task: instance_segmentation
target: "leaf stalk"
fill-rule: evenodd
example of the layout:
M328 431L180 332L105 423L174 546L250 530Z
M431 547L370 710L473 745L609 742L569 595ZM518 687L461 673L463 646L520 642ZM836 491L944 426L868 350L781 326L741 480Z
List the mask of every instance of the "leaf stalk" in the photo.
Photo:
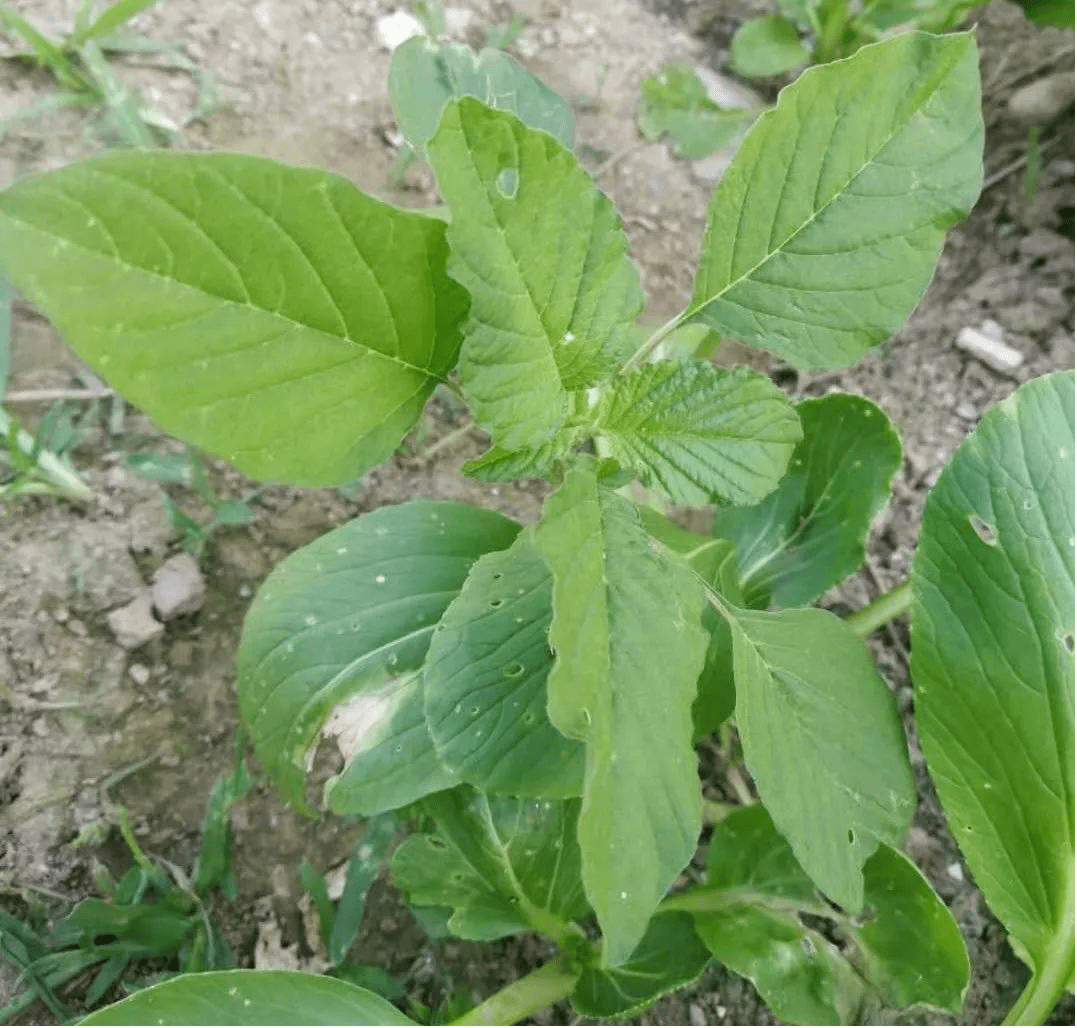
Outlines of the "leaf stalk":
M859 610L848 616L844 621L859 637L865 638L884 625L907 611L911 605L912 599L911 581L906 579Z
M451 1023L451 1025L512 1025L557 1002L568 997L574 989L580 972L571 968L563 958L558 957L499 991Z

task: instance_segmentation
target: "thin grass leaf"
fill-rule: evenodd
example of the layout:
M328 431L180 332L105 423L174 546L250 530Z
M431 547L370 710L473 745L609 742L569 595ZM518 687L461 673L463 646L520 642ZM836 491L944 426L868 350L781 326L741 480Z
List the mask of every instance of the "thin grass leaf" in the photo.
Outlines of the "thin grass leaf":
M127 954L116 954L107 959L98 972L93 982L83 997L83 1001L88 1008L94 1008L123 973L129 962Z
M4 138L12 126L20 122L30 120L49 112L78 106L87 107L96 105L95 99L82 93L57 92L43 95L26 104L13 114L0 122L0 141Z
M62 47L39 32L21 15L6 4L0 2L0 27L16 35L29 47L31 52L26 55L51 71L61 85L71 89L78 90L82 88L81 79L63 51Z
M158 0L115 0L100 16L81 32L77 28L70 40L72 47L78 47L90 40L96 39L120 28L139 14L155 4Z
M323 941L327 946L332 933L335 914L333 904L329 897L324 876L304 857L299 868L301 883L312 899L318 914L321 936Z
M106 110L110 120L124 142L133 147L156 147L160 141L145 120L138 99L126 85L116 76L99 46L91 39L80 45L79 54L92 80L92 84Z

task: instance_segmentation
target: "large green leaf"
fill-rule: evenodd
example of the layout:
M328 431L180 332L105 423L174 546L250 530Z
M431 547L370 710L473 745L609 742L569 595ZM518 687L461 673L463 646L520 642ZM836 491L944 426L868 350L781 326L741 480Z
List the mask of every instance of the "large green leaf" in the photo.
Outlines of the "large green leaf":
M776 1016L793 1024L845 1024L854 1021L865 991L857 975L833 945L799 921L798 910L826 914L813 885L762 805L736 809L716 827L709 846L707 885L683 895L684 908L694 910L697 930L715 958L753 982Z
M626 242L617 212L568 151L548 134L530 129L512 115L487 108L471 97L449 103L428 149L442 195L454 215L448 230L451 248L450 272L473 296L461 358L460 379L480 424L489 431L496 445L510 451L539 445L549 440L569 416L571 391L591 386L612 372L630 344L630 327L643 306L638 271L626 256Z
M444 108L450 100L473 96L491 107L511 112L529 127L547 132L569 149L574 146L575 124L571 105L501 50L487 48L476 54L464 44L418 36L401 45L394 52L389 71L388 87L390 99L404 137L415 150L422 153L433 136Z
M372 814L402 805L459 780L438 761L424 720L420 672L434 628L462 586L473 562L485 553L511 545L520 526L493 512L457 503L418 501L368 513L325 535L285 559L267 578L248 611L237 657L237 687L241 714L262 765L289 802L305 809L305 772L311 747L334 707L346 723L341 746L353 756L352 765L330 790L328 800L336 812Z
M808 62L811 53L801 39L797 27L784 17L774 16L764 16L747 20L738 27L731 40L730 49L731 67L739 75L750 77L768 77L782 74Z
M867 536L872 522L888 502L891 482L901 463L901 444L886 415L868 400L847 394L832 394L822 398L805 400L796 407L805 434L789 461L789 471L774 492L753 507L719 507L714 524L715 535L732 541L736 546L740 581L749 607L766 607L772 603L784 607L810 603L863 564Z
M315 486L348 482L388 457L421 413L426 398L455 365L468 298L446 274L447 251L443 223L374 201L341 177L252 157L187 153L115 153L21 180L0 195L0 268L50 317L80 355L124 395L152 415L164 428L231 461L253 477Z
M716 959L752 982L777 1018L793 1025L857 1024L865 993L864 983L832 943L819 933L805 926L793 915L780 911L744 904L732 904L725 908L696 916L696 930Z
M587 914L587 906L580 877L580 856L575 834L580 801L555 801L489 796L464 786L426 798L422 806L435 822L436 833L410 836L393 856L392 877L414 905L453 908L448 927L463 939L488 940L523 931L538 930L562 941L575 934L569 923Z
M854 923L852 935L862 954L864 973L892 1005L903 1008L922 1002L960 1014L970 970L965 944L953 916L912 862L900 852L884 845L864 864L865 902L871 912L869 920Z
M983 133L976 48L972 34L937 37L913 33L864 48L847 60L810 69L780 95L777 107L760 118L748 134L712 198L693 297L685 318L702 320L718 332L764 348L800 367L845 367L901 326L928 284L947 229L969 210L980 189Z
M578 741L565 738L550 723L546 711L546 678L554 662L547 636L552 616L552 577L526 532L506 551L485 555L474 565L459 596L451 603L435 632L423 671L427 722L441 761L471 784L491 793L558 798L581 795L584 750Z
M646 78L642 83L639 118L640 131L647 139L656 140L668 134L675 156L686 159L701 158L723 147L733 139L742 125L755 112L742 109L723 110L710 100L705 86L690 64L674 64L665 68L659 75Z
M1074 375L1068 371L1033 380L989 412L947 465L926 502L920 543L913 564L912 673L916 691L916 716L925 756L952 830L987 901L1046 986L1065 983L1073 965L1074 806Z
M520 479L535 479L547 477L557 462L567 457L581 440L584 431L582 426L569 426L560 430L548 441L536 447L510 451L495 446L477 458L467 462L460 468L463 473L484 481L516 481Z
M700 941L690 915L678 912L658 914L650 923L640 944L627 961L619 967L605 968L592 965L585 967L570 1000L577 1011L591 1018L620 1018L650 1005L660 997L694 980L703 972L710 960L709 950Z
M661 362L649 365L618 379L602 396L595 413L597 428L609 446L611 455L643 478L660 486L676 504L701 505L719 498L736 503L753 503L775 489L802 434L798 418L782 392L763 376L744 368L722 371L703 361Z
M293 971L233 970L181 975L159 983L85 1017L79 1025L399 1025L417 1024L375 993L334 978Z
M746 761L769 813L814 882L833 900L855 914L863 905L862 865L881 842L897 843L901 840L915 806L915 790L902 727L894 699L876 671L863 642L836 616L820 609L794 609L773 613L725 608L732 632L737 721Z
M691 708L708 641L700 625L701 590L689 571L666 554L645 532L632 503L601 485L593 459L583 458L568 471L563 486L548 500L535 540L554 577L554 617L549 637L557 658L547 682L549 718L561 733L584 740L587 749L583 808L579 827L583 880L605 937L604 961L613 967L627 960L641 940L656 905L693 854L702 822L696 757L691 744Z

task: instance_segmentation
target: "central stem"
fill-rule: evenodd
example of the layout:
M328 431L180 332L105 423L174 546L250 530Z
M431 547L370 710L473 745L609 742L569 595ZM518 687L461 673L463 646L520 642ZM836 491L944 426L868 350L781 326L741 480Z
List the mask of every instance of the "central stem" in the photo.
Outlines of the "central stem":
M572 970L561 957L557 957L528 975L514 982L487 999L450 1024L455 1025L513 1025L541 1010L569 996L574 989L580 972Z
M861 638L865 638L877 629L907 611L912 602L911 580L906 579L893 588L845 619L845 623Z

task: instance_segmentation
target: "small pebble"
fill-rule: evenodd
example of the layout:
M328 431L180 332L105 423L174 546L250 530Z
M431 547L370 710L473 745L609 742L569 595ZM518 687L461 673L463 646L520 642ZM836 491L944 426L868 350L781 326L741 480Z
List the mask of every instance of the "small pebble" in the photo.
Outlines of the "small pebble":
M946 873L953 881L960 882L964 881L964 875L960 863L954 862L946 867Z
M143 665L135 663L131 665L128 670L130 677L139 685L145 685L148 681L150 677L149 669Z
M154 573L153 604L162 620L167 621L180 616L195 613L202 607L206 592L205 581L194 558L189 553L180 553L170 558Z
M978 416L976 408L966 402L964 402L957 406L956 413L963 419L969 421L975 421Z
M125 649L133 650L159 637L164 631L164 626L153 617L151 595L147 591L125 606L112 611L107 616L108 623L119 644Z

